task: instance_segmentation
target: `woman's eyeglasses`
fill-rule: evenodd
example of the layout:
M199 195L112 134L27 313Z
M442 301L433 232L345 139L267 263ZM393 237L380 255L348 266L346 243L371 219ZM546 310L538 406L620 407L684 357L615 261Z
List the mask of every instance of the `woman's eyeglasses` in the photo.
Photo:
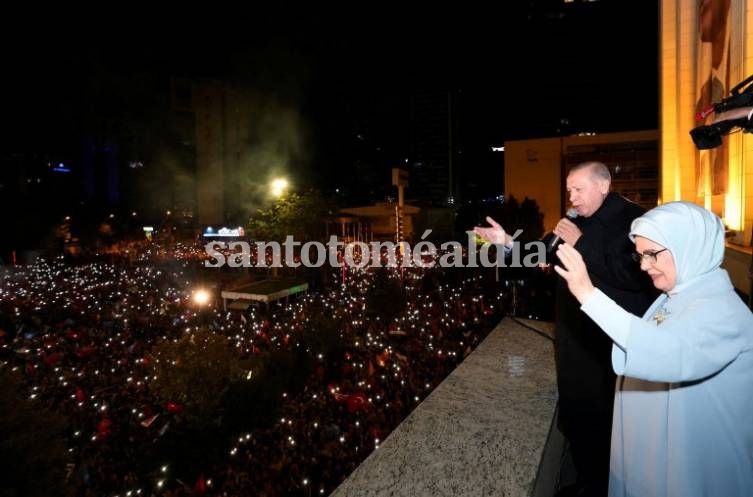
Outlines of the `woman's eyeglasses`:
M640 263L642 260L646 260L651 263L657 262L657 255L662 252L663 252L669 249L665 248L657 251L646 251L642 253L636 252L632 252L632 257L635 261Z

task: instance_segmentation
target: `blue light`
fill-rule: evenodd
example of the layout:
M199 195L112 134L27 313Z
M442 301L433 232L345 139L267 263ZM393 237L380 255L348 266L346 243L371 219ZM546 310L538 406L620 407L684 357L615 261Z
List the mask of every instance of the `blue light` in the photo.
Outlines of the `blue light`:
M58 172L65 173L69 173L72 171L68 168L67 168L63 162L59 162L57 166L52 169L53 171Z

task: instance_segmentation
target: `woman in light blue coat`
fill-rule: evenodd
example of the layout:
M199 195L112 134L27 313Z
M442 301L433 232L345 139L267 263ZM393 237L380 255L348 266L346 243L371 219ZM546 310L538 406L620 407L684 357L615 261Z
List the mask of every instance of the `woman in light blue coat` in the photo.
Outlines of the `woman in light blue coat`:
M749 497L753 496L753 315L734 290L727 272L720 267L724 256L724 229L720 219L709 211L689 202L670 202L653 209L633 222L630 235L636 246L636 259L662 293L642 318L629 314L593 286L579 253L571 247L563 244L557 254L563 267L556 268L580 303L583 309L613 340L612 365L618 375L613 420L609 492L610 497Z

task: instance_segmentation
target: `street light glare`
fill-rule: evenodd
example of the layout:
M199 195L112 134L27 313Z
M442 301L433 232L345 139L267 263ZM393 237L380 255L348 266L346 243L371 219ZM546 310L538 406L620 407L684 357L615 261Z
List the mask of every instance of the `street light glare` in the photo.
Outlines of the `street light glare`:
M205 290L197 290L194 294L194 300L197 304L202 305L206 304L209 300L209 293Z
M285 191L288 187L288 181L283 178L278 178L273 180L271 184L271 192L273 196L278 197L282 196Z

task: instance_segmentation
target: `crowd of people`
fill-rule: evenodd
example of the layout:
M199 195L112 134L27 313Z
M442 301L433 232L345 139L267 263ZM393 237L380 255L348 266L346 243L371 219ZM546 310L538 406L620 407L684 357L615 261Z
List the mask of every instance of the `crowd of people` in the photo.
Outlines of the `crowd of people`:
M202 266L207 256L201 246L142 243L130 243L85 260L39 259L34 264L3 268L0 290L0 351L3 369L22 373L30 402L40 403L65 419L64 437L70 456L66 480L78 495L134 496L329 495L440 382L468 355L505 314L515 313L521 281L496 281L474 270L418 267L333 269L325 285L287 300L242 311L225 311L217 294L228 274ZM748 496L753 488L753 432L746 421L752 405L753 317L721 267L725 251L723 222L711 212L690 202L670 202L646 212L610 190L610 172L604 164L589 161L573 168L566 179L570 200L578 215L561 219L547 241L556 276L555 355L558 376L560 428L567 437L578 477L575 485L560 489L561 496L698 495ZM239 361L273 352L306 353L314 366L296 389L279 391L279 420L238 430L206 449L213 455L187 473L180 451L166 449L163 440L189 432L181 399L164 399L154 364L164 359L155 353L164 344L195 336L201 332L223 337L227 350ZM336 328L339 355L325 355L310 346L323 321ZM202 309L190 298L199 283L207 281L216 278L215 300ZM486 239L509 248L516 242L491 218L491 227L475 228ZM389 313L390 290L400 303Z
M369 319L365 303L375 272L350 269L345 282L335 273L329 286L265 308L253 306L246 311L224 311L217 298L202 312L191 299L197 276L206 282L208 269L198 273L195 266L203 260L201 246L168 247L143 242L107 252L102 259L71 263L63 258L39 259L31 265L4 268L0 290L0 321L3 367L23 373L31 402L38 402L62 416L67 426L64 436L71 458L67 480L79 495L218 495L327 495L463 360L503 316L509 291L474 274L450 281L435 270L412 268L388 272L406 304L392 321ZM322 358L342 364L335 377L325 377L322 368L316 368L296 395L285 395L281 419L272 426L236 434L220 457L194 475L175 475L174 461L158 459L166 454L160 443L184 427L180 402L163 402L155 391L154 348L167 341L180 339L204 326L228 339L228 345L238 357L296 348L306 333L315 333L310 324L316 314L338 324L345 351L343 358Z

